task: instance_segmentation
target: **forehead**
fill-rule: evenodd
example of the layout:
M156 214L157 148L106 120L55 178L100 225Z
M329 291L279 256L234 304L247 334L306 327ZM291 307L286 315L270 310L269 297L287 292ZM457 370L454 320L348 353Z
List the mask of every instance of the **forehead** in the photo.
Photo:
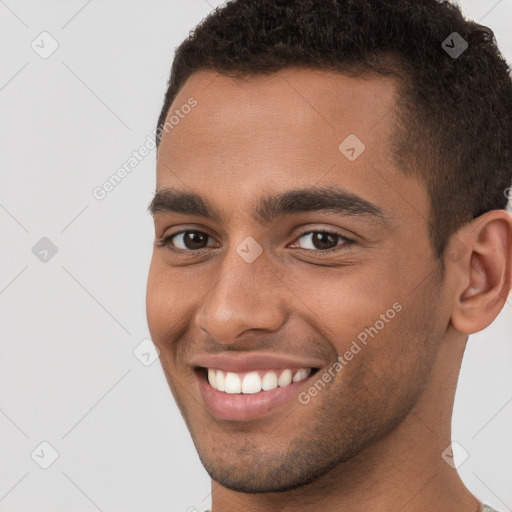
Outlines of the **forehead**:
M389 139L394 129L396 83L392 79L373 74L351 77L337 72L291 68L276 73L238 78L231 78L212 71L200 71L191 75L180 91L169 111L168 116L179 115L179 122L167 133L163 133L157 161L157 187L179 187L206 194L217 190L231 198L236 197L247 200L268 190L285 190L293 183L293 187L336 184L377 204L394 209L411 207L400 203L400 195L418 195L412 201L427 211L426 195L421 184L404 176L397 168L389 148ZM382 190L402 188L398 195L381 198ZM182 109L192 98L198 103L193 109Z
M316 145L318 137L336 134L335 140L345 133L356 133L361 138L366 137L384 117L388 117L386 125L390 126L395 102L395 81L375 74L352 77L336 72L319 70L290 68L266 75L254 75L236 78L231 78L212 71L200 71L191 75L176 97L167 117L193 97L198 101L198 107L194 109L194 124L183 122L179 129L175 127L170 134L174 140L191 135L186 128L191 128L196 131L207 130L212 138L217 134L239 139L250 132L253 137L259 136L255 127L267 129L261 135L273 134L277 136L287 133L309 137ZM372 133L372 139L381 132Z

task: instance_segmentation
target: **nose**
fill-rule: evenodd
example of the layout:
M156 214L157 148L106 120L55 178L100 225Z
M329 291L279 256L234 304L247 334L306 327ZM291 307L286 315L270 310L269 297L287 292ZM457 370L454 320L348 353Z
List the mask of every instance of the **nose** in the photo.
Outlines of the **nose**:
M219 343L232 344L238 341L242 334L249 330L277 331L286 320L285 306L281 292L286 288L281 280L270 268L263 253L252 263L246 262L233 248L219 267L219 273L215 275L211 289L204 297L195 317L196 326L207 332L214 339Z

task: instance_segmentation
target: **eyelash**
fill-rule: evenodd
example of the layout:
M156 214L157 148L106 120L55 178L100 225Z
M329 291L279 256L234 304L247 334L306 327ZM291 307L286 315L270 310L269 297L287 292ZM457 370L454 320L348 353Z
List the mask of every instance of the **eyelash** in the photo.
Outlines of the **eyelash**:
M343 241L344 242L328 249L323 250L319 249L311 249L297 248L300 250L319 255L329 255L340 250L344 247L352 245L356 241L333 231L325 230L308 230L295 237L294 240L298 240L306 235L314 233L320 233L334 236ZM204 247L200 249L179 249L172 246L172 239L180 234L189 233L200 233L212 238L214 238L204 232L199 230L183 230L171 234L164 238L156 241L157 247L164 247L179 257L188 257L208 249L208 247Z

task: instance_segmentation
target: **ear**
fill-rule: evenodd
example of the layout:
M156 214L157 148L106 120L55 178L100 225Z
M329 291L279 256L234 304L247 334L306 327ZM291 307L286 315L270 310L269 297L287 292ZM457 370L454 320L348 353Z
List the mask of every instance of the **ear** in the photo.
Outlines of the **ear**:
M451 323L456 330L467 335L481 331L493 322L503 308L511 289L512 275L512 215L505 210L492 210L475 219L452 236L446 249L445 264L445 271L453 290Z

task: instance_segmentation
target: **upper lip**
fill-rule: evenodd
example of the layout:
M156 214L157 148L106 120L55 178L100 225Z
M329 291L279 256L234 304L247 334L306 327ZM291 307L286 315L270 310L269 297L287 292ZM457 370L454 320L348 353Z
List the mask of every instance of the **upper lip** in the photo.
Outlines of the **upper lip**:
M194 357L190 362L190 366L218 369L233 372L247 372L260 369L281 369L320 368L324 364L318 360L294 357L287 355L283 355L267 353L256 353L223 354L207 354Z

